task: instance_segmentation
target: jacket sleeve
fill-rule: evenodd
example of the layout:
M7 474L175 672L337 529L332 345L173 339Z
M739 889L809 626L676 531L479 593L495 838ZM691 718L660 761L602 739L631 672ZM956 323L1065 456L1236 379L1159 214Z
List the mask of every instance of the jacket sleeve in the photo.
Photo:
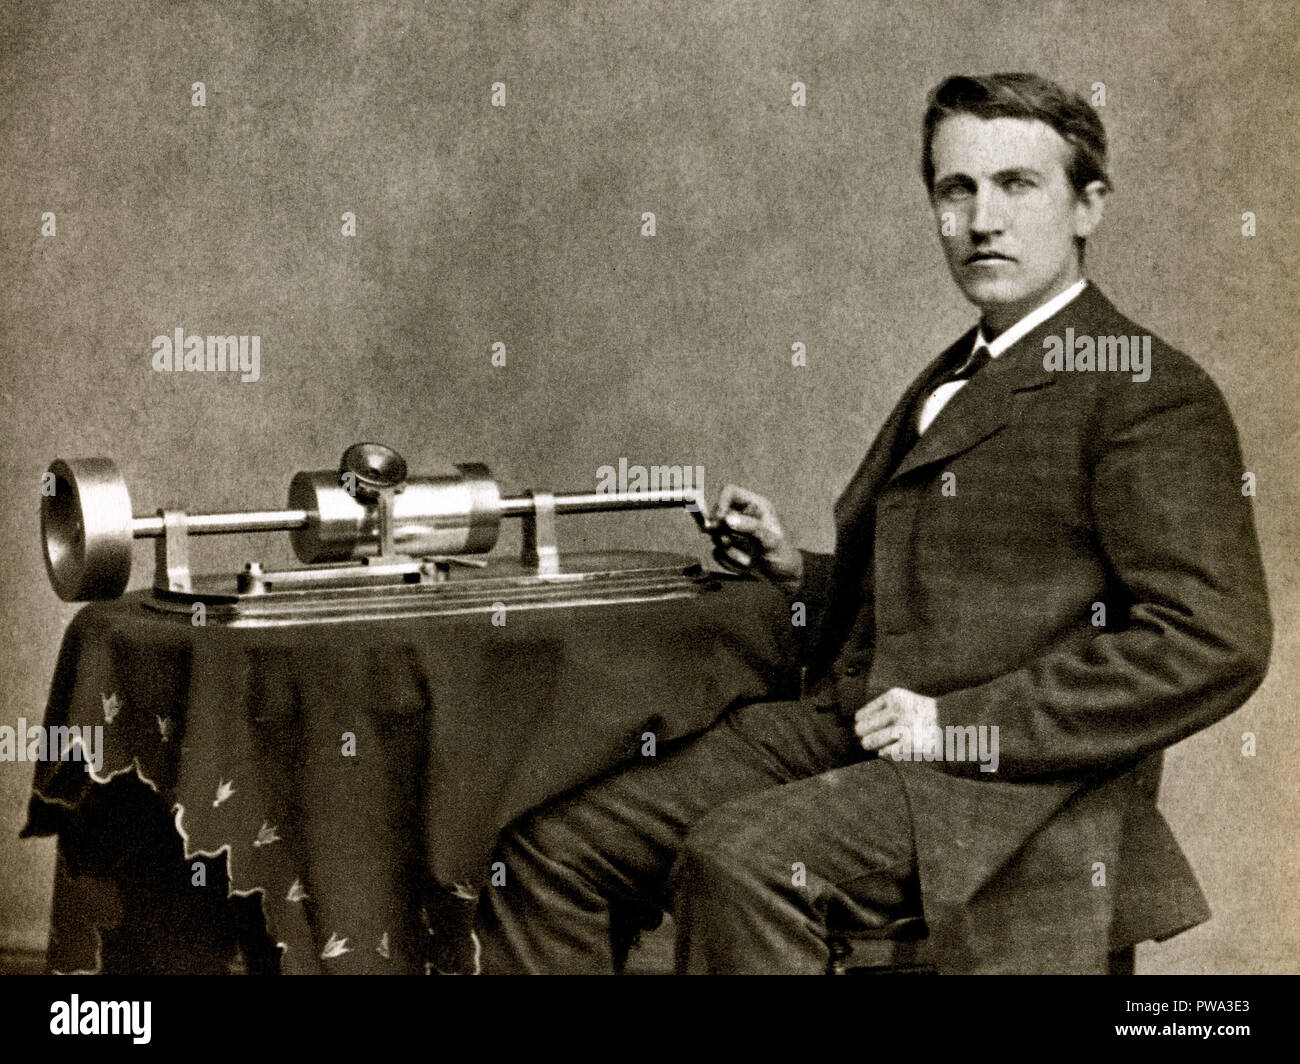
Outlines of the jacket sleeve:
M1213 382L1197 366L1177 354L1160 384L1148 390L1143 382L1125 382L1109 392L1094 419L1090 485L1095 544L1127 596L1129 611L1123 627L1043 654L1011 673L938 697L939 725L998 726L1000 779L1023 779L1112 767L1167 746L1219 720L1238 708L1262 681L1271 650L1272 627L1250 500L1243 495L1243 467L1232 417ZM979 764L955 761L941 766L954 774L978 776Z

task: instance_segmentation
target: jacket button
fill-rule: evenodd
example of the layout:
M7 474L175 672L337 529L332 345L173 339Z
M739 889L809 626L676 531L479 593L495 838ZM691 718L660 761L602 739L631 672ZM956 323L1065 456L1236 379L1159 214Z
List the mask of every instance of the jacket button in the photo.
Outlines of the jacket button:
M849 677L853 677L858 675L860 671L859 667L855 665L847 665L842 670L842 675Z

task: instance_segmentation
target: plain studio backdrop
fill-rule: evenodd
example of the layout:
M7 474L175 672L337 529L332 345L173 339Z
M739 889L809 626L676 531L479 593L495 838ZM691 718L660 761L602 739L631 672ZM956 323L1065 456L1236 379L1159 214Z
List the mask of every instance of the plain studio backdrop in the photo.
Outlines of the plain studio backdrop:
M1126 314L1202 362L1223 389L1240 428L1278 630L1269 678L1243 710L1169 752L1161 804L1203 884L1215 914L1210 924L1139 953L1139 971L1300 971L1296 907L1296 395L1296 68L1290 3L944 2L421 3L121 2L8 4L0 19L0 242L0 414L5 428L0 599L2 724L41 717L62 631L78 607L59 602L45 580L37 532L41 473L55 456L110 455L122 467L138 513L164 506L211 510L280 507L295 470L332 468L349 442L378 438L403 452L415 473L445 460L486 461L508 489L591 490L602 464L703 466L711 495L731 480L767 493L802 546L831 548L831 504L909 379L976 319L945 269L919 174L919 125L928 89L948 73L1033 69L1091 97L1102 83L1116 189L1086 269ZM20 841L32 765L0 763L0 950L44 948L54 853L51 840ZM561 518L561 547L704 549L683 513ZM153 371L151 339L174 332L261 337L260 377ZM192 552L198 570L291 560L286 535L198 540ZM137 543L132 587L151 578L152 548ZM1257 756L1242 756L1242 733L1255 733ZM492 106L492 84L505 83L505 108ZM806 85L806 107L792 106L793 83ZM506 366L492 365L492 344L506 344ZM795 343L806 344L807 366L791 365ZM44 212L55 213L56 235L41 235Z

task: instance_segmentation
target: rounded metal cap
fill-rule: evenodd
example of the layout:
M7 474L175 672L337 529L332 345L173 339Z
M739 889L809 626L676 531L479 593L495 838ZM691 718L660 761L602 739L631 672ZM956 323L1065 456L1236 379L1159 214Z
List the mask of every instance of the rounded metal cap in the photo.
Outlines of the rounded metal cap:
M382 489L397 487L407 479L407 463L399 453L383 444L371 442L353 444L342 455L339 471L341 479L349 475L354 479L356 498L374 502ZM348 486L344 479L343 484L346 490Z

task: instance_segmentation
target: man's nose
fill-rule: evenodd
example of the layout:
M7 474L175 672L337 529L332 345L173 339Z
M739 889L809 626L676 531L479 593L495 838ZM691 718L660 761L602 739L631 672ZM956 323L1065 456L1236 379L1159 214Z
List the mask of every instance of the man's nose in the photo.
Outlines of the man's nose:
M977 190L973 199L973 207L969 224L972 236L987 236L1003 231L1004 221L1001 201L995 190L983 188Z

